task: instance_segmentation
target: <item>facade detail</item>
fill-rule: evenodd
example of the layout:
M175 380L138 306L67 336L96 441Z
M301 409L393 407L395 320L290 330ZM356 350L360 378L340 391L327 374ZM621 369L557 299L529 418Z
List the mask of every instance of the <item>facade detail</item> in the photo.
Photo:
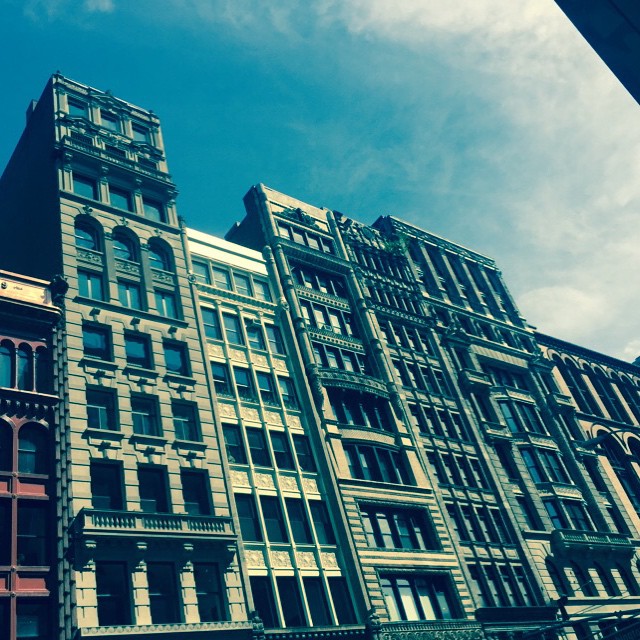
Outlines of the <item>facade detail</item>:
M157 116L110 95L55 74L28 114L27 127L0 181L0 206L9 232L2 239L3 266L26 276L0 272L0 637L15 640L274 638L365 640L493 640L634 638L640 630L640 511L640 368L535 332L519 312L493 260L390 216L368 225L256 184L245 196L246 216L222 239L186 227L178 216ZM16 239L29 237L30 252Z

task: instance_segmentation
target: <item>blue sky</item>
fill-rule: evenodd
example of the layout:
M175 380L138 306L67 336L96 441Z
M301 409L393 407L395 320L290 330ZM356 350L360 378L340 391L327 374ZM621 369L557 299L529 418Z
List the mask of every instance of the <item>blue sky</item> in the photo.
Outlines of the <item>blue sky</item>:
M495 258L524 315L543 332L631 361L640 354L638 311L640 160L639 108L551 0L277 0L3 0L0 4L0 60L5 86L1 103L0 165L4 165L22 129L27 102L38 95L54 70L155 111L161 117L170 168L179 189L178 209L191 226L220 236L243 214L242 195L257 181L314 204L336 209L365 222L390 213Z

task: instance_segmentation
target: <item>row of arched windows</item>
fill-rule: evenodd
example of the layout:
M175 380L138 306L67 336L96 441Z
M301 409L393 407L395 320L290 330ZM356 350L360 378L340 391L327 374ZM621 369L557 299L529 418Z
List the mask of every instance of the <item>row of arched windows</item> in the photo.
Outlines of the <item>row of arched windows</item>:
M599 367L586 365L580 367L571 359L553 355L552 358L564 380L580 411L592 415L603 417L603 412L592 391L594 391L611 419L626 423L632 423L629 409L635 417L640 423L640 390L631 379L626 376L615 373L608 374ZM629 410L621 403L618 391L628 406ZM585 377L589 380L593 389L587 384Z
M16 428L12 427L8 422L0 419L0 472L14 472L32 474L46 474L48 470L48 458L47 449L48 431L46 427L39 423L28 422Z
M17 344L9 339L3 339L0 343L0 387L47 393L51 393L51 366L48 355L48 351L44 345L35 345L25 342Z
M80 216L75 223L75 237L76 247L100 253L104 252L104 231L98 222L87 216ZM116 227L112 233L112 246L115 257L130 262L139 264L141 260L140 242L137 236L130 230L124 227ZM174 271L173 255L171 249L165 242L158 238L150 238L147 247L149 265L153 268L165 271Z

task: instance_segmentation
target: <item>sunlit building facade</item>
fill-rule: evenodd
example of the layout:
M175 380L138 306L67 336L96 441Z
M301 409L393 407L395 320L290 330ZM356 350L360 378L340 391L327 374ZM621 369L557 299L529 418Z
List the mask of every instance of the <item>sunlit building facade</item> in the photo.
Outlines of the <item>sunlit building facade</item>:
M535 332L519 312L493 260L390 216L367 225L257 184L245 195L246 216L222 239L186 227L178 217L157 116L111 95L55 75L28 114L27 127L0 181L0 204L9 232L1 241L5 267L54 284L28 280L58 299L37 305L37 314L3 301L0 365L0 635L11 640L162 639L332 637L348 640L494 640L626 638L640 609L640 571L635 552L640 536L640 439L640 369ZM30 317L18 332L12 315ZM15 239L29 237L30 251Z

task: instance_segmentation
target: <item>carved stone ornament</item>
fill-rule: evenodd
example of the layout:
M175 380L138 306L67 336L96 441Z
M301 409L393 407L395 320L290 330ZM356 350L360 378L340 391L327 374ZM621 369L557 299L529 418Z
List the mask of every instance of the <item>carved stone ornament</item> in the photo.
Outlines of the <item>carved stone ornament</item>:
M247 407L241 407L241 417L246 420L256 422L260 421L258 410L253 408Z
M321 552L321 560L323 568L337 568L339 567L336 555L335 553L327 552Z
M299 417L298 416L294 416L288 415L287 418L287 423L289 427L293 428L302 429L302 425Z
M266 566L264 555L261 550L246 550L245 555L248 566L253 568L262 567Z
M221 417L228 418L236 418L236 410L234 405L226 404L218 404L218 411Z
M312 478L304 477L302 479L302 485L305 493L314 493L319 494L319 489L316 480Z
M234 487L241 486L245 487L250 486L250 482L249 477L247 472L232 469L230 473L231 477L231 482Z
M269 474L263 473L255 473L254 478L256 487L264 489L275 489L273 477Z
M314 552L296 552L296 562L299 568L308 569L312 569L317 567L317 564Z
M271 563L274 568L292 568L291 558L288 551L271 551L270 555Z
M298 485L295 477L289 476L283 476L279 476L279 481L281 488L285 491L294 492L298 492Z

